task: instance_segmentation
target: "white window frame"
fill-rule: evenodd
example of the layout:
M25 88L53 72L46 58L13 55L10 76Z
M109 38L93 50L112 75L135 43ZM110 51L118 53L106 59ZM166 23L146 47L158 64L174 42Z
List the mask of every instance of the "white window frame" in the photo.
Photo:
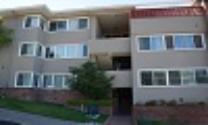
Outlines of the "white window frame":
M76 28L78 29L74 30L71 31L78 31L90 29L90 18L86 16L83 16L79 17L71 18L73 19L78 20L83 19L87 19L87 27L83 29ZM70 21L70 20L71 19L67 20Z
M192 51L197 50L195 51L200 50L206 50L205 35L202 33L176 33L172 34L169 35L172 35L173 39L173 46L174 46L173 50L178 51ZM176 48L175 45L175 38L177 35L184 36L192 36L197 35L201 36L202 40L201 43L202 41L202 46L204 47L200 48Z
M167 69L139 69L137 72L137 83L138 87L147 88L163 88L168 86L169 85L167 79L168 81L167 76ZM156 72L156 71L161 72L159 71L164 72L165 72L166 80L166 85L142 85L141 73L145 71Z
M45 53L45 49L43 44L39 42L35 41L23 41L19 43L18 50L18 56L21 57L34 57L43 58ZM22 46L25 44L29 44L33 45L33 54L29 54L23 55L21 54ZM41 56L36 55L36 53L38 45L40 45L42 48Z
M49 45L45 46L45 48L50 47L54 47L54 58L46 58L46 57L45 53L46 55L46 50L43 52L45 52L44 55L44 59L47 60L53 60L66 59L68 60L73 59L77 59L75 60L82 59L88 59L89 57L90 50L89 49L89 45L85 43L73 43L67 44L69 43L65 43L63 44L59 44ZM78 57L77 54L78 56L78 46L79 46L82 45L86 45L87 47L88 52L87 50L87 56ZM71 58L67 57L67 56L66 52L67 54L67 50L66 48L68 45L71 46L77 47L75 49L75 54L74 56L76 57ZM57 56L57 46L64 46L64 56L59 58Z
M79 16L81 17L68 18L64 18L52 19L47 22L48 32L51 33L66 32L75 32L85 30L90 29L90 18L86 16ZM69 22L71 20L77 20L78 21L80 19L87 19L87 27L83 29L79 29L79 28L71 30L70 31ZM48 30L50 29L50 23L53 21L66 21L66 30L62 30L52 31Z
M43 88L49 89L53 89L55 87L54 84L54 75L53 74L55 73L43 73L42 76L42 80ZM50 75L52 79L52 82L50 86L48 86L44 87L44 76L46 75Z
M165 40L164 35L160 34L155 34L151 35L140 35L136 36L136 42L137 52L161 52L167 50ZM151 38L157 36L155 37L160 36L162 37L162 43L164 48L163 49L153 50L155 49L145 50L140 50L140 43L139 39L142 38L146 38L153 39Z
M38 82L37 88L39 88L41 87L42 79L42 74L38 72L33 72L33 78L32 76L33 80L32 78L32 84L34 84L34 77L35 73L37 76L38 74L40 78L40 82L39 80ZM33 87L34 87L34 86L33 85Z
M197 69L201 69L205 70L204 69L208 71L208 67L204 66L199 66L197 67L193 67L177 68L158 68L156 69L152 68L138 69L137 72L137 87L142 88L179 88L186 87L184 88L191 87L208 87L208 84L197 84L196 81L196 76L195 72ZM150 72L159 71L165 71L166 73L166 86L152 85L153 86L149 85L150 86L146 85L142 85L141 73L144 71L152 71ZM187 70L189 71L193 71L194 73L194 80L195 80L194 84L191 84L185 85L182 80L181 83L180 85L170 85L169 81L169 77L168 72L171 71L179 71L179 72L183 71L187 71ZM181 77L182 79L182 76Z
M44 78L43 80L45 74L46 75L51 75L52 77L52 85L48 87L44 88L47 89L58 89L60 88L56 88L55 85L55 76L58 75L68 76L72 76L72 74L70 73L58 73L52 72L54 73L43 73L42 78L42 82L44 85L44 80L43 82ZM65 86L64 82L65 84L65 79L64 79L62 84L62 88L59 89L70 89L70 87L66 86Z
M37 42L35 46L35 49L37 49L37 48L39 44L42 48L41 56L36 55L36 51L35 52L35 57L42 58L44 58L45 54L45 47L42 43L38 42Z
M62 88L65 89L70 89L70 87L65 85L66 79L64 79L64 81L62 85ZM65 76L69 76L69 77L74 75L70 74L72 73L69 73L65 74Z
M166 33L164 34L159 34L143 35L137 35L135 38L136 44L135 42L136 46L136 49L138 53L141 52L155 52L170 51L202 51L206 50L207 47L205 38L205 34L203 33ZM200 48L175 48L175 36L178 35L184 35L188 36L192 35L192 36L196 35L200 35L202 39L202 46L204 47ZM139 38L148 37L151 39L152 36L162 36L163 40L163 43L165 48L160 50L140 50L140 43ZM172 36L173 38L173 49L167 49L167 45L165 40L165 36Z
M50 33L63 32L67 32L68 30L69 24L68 23L68 19L63 18L59 18L57 19L53 19L49 20L47 24L48 24L48 32ZM65 30L61 30L57 29L56 31L50 31L50 23L53 22L57 22L58 21L66 21L66 29Z
M42 19L46 21L46 19L42 15L26 15L25 17L23 17L22 26L23 29L34 29L34 28L42 28L40 27L40 19ZM38 19L37 25L35 27L25 27L26 20L28 17L37 17ZM45 28L43 29L44 32L46 30L46 26L44 26ZM45 25L46 25L46 24Z
M195 75L195 69L194 68L190 69L189 68L185 69L177 70L180 71L181 75L181 86L196 86L197 84L196 85L196 81L195 77L196 79ZM184 72L185 71L192 71L192 73L194 73L193 77L194 81L193 83L186 85L184 82L184 75L183 77L182 72Z
M26 42L28 41L24 41L20 43L18 49L19 47L18 51L19 49L18 55L21 57L35 57L36 55L36 50L35 52L37 42L36 41ZM21 54L22 48L22 46L25 44L29 44L33 45L33 54L29 54L23 55Z
M33 88L33 79L34 75L33 71L19 71L15 73L15 86L13 87L18 88ZM17 83L18 78L19 74L21 74L22 73L26 73L30 74L31 79L29 85L25 85L27 86L24 85L22 86L18 86Z

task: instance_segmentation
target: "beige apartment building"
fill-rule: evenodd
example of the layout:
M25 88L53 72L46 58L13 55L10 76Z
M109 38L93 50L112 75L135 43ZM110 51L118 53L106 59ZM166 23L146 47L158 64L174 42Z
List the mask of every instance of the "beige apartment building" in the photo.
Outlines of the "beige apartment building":
M0 49L0 86L14 89L40 89L46 91L54 90L59 91L64 91L70 89L67 80L71 75L67 68L78 66L89 60L96 62L100 68L106 70L107 74L115 76L112 87L113 96L116 102L116 111L126 112L130 111L132 105L139 103L144 103L151 100L172 100L188 102L208 101L208 62L207 39L207 9L201 6L185 6L179 7L139 9L134 6L107 7L103 8L68 11L51 12L46 6L34 6L0 11L0 15L3 17L5 25L15 30L14 41L10 44Z

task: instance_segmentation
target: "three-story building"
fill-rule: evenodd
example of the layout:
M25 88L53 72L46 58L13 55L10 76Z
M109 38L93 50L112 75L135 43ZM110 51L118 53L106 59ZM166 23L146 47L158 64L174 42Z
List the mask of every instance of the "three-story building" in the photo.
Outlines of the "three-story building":
M114 7L72 11L52 12L44 6L33 6L35 7L20 8L1 11L0 13L4 20L5 25L15 30L14 41L0 50L0 87L12 88L13 91L20 90L37 88L46 91L52 90L63 91L70 89L68 81L72 76L69 72L67 68L79 66L89 60L96 62L100 68L106 70L108 74L116 77L113 81L112 90L114 101L114 112L130 112L132 104L143 103L153 100L175 100L178 102L187 102L208 101L208 65L207 42L207 10L200 6L190 6L153 9L139 9L133 6ZM56 96L54 93L50 96Z

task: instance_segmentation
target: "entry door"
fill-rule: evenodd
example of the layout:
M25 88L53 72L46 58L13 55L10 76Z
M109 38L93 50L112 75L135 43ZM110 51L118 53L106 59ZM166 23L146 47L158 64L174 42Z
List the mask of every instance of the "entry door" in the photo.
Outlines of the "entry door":
M119 115L127 115L131 114L132 104L132 89L130 88L121 88L113 90L114 103L113 106L114 114Z

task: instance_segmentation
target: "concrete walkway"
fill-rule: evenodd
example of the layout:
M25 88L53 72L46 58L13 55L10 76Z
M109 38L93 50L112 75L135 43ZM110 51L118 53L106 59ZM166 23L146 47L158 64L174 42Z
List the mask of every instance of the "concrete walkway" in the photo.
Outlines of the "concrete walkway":
M0 108L0 120L7 120L19 123L21 123L21 125L82 125L79 123L72 122L68 121L65 121L57 119L50 118L37 115L36 115L25 113L3 109Z
M107 125L132 125L133 123L132 124L132 120L131 116L111 116L111 117L106 124Z

